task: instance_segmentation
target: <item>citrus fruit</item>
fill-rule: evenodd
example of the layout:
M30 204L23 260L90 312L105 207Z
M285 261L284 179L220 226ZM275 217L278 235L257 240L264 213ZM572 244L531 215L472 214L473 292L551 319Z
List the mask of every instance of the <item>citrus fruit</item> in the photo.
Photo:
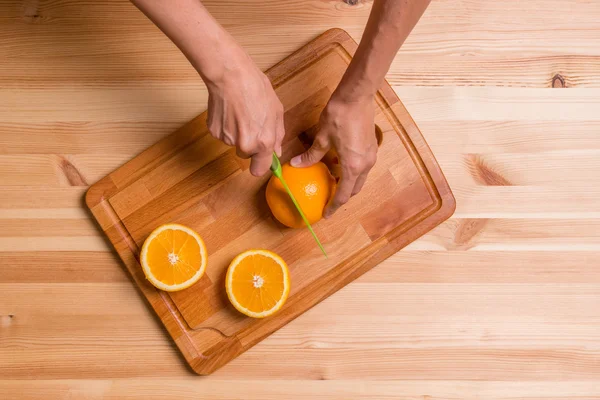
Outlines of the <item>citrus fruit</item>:
M239 254L231 263L226 274L226 291L230 301L237 310L250 317L261 318L272 315L282 307L288 297L290 286L288 267L282 258L276 254L267 250L249 250Z
M147 279L157 288L167 291L176 291L184 289L192 285L200 279L204 272L207 264L207 250L201 237L193 230L182 225L174 224L167 224L159 227L152 232L143 244L140 255L140 261Z
M323 211L335 189L335 180L324 163L319 162L311 166L299 168L293 167L288 163L282 165L282 176L301 208L310 224L316 223L323 217ZM268 183L266 191L266 199L270 209L276 219L283 224L292 228L299 228L305 225L294 205L278 177L272 176Z

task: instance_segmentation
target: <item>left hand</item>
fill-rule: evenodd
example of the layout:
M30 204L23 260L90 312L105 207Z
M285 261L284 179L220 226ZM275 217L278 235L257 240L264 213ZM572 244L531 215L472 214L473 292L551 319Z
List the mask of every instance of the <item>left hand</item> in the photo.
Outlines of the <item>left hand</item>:
M307 167L320 161L331 148L335 148L339 157L342 175L334 196L324 211L324 217L328 218L334 213L353 196L361 191L369 172L376 162L378 146L374 128L374 96L367 96L357 99L347 100L335 93L321 114L318 130L311 148L301 155L294 157L291 161L291 165L295 167Z

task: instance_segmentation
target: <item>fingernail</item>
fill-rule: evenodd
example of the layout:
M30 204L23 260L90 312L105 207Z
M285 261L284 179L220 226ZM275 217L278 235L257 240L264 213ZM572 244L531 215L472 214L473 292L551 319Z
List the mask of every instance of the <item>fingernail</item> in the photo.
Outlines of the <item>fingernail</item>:
M299 166L301 162L301 157L299 156L293 157L290 161L291 166L295 167Z

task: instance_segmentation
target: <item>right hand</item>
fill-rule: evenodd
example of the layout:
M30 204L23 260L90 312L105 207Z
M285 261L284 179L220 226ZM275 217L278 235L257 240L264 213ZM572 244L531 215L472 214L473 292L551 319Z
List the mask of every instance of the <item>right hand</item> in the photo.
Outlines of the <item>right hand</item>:
M283 106L273 89L269 80L256 66L248 56L244 54L239 62L235 62L232 68L224 71L220 79L216 81L206 83L209 91L207 124L212 136L222 141L228 145L236 147L238 156L251 159L250 172L255 176L261 176L268 172L271 165L273 151L281 156L281 147L284 134Z
M324 211L323 218L328 218L334 213L353 196L360 192L367 178L369 172L376 162L378 146L374 130L375 100L372 95L360 96L353 98L348 98L336 91L332 96L321 115L317 134L311 147L304 153L295 157L291 161L291 165L295 167L308 167L320 161L331 148L335 147L341 168L341 176L334 195Z

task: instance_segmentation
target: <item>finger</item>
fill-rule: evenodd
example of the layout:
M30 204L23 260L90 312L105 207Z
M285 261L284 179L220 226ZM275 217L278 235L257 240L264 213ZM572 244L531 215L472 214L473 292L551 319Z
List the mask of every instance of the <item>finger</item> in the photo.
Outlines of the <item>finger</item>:
M346 173L343 173L333 198L326 208L324 212L324 218L328 218L332 216L339 208L349 200L351 196L357 180L357 176Z
M213 102L209 101L208 108L207 122L206 123L210 133L212 136L220 140L222 135L222 114L219 108L214 106Z
M250 169L251 174L258 177L264 175L270 168L272 161L272 152L268 151L270 152L265 152L259 153L252 155Z
M294 167L307 167L312 165L316 163L322 159L330 149L329 143L319 139L318 134L317 137L310 148L305 152L293 158L289 163Z
M234 140L230 137L224 134L217 138L219 139L225 144L228 146L234 146Z
M281 112L281 114L278 114L276 124L276 139L275 143L274 150L278 156L281 156L282 152L282 142L284 138L285 134L284 121L284 116Z
M251 155L241 150L238 145L238 147L236 147L236 155L241 158L243 159L247 159L251 157Z
M207 126L209 129L209 134L216 139L223 141L223 134L222 125L215 120L212 120Z
M359 193L362 189L367 179L369 171L365 171L359 175L355 183L354 187L352 191L351 196L353 196Z
M241 158L246 159L250 158L254 155L261 152L261 149L258 148L258 139L255 135L243 134L237 130L238 136L236 142L236 154Z

